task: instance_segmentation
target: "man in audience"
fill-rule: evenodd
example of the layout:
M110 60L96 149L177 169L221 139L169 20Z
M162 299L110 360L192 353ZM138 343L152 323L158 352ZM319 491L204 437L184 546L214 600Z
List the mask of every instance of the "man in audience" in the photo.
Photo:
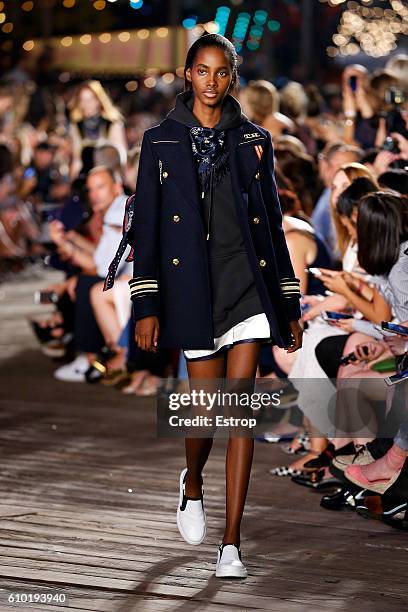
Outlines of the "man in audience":
M359 148L342 143L327 144L318 157L319 163L319 173L321 178L325 185L325 188L316 204L311 218L316 231L323 237L330 249L332 255L336 256L336 241L334 227L332 220L330 207L331 189L332 180L337 171L342 165L357 161L361 158L362 152Z
M81 382L85 380L85 373L99 349L105 344L94 316L89 293L93 285L104 279L110 262L114 256L121 233L126 199L120 178L110 168L99 166L92 169L88 174L86 183L89 201L93 215L100 219L100 236L95 244L75 231L65 232L61 222L55 220L51 225L50 234L61 258L70 261L79 271L76 276L71 277L68 290L71 298L75 303L75 341L78 357L72 362L56 370L55 377L60 380ZM130 264L125 262L119 273L126 272L131 273Z

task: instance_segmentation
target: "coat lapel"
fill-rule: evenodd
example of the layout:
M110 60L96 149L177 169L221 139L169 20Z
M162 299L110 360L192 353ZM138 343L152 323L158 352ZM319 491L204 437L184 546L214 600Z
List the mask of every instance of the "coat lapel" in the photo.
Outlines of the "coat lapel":
M235 130L231 130L229 139L230 159L231 172L235 174L237 180L241 187L241 191L248 192L249 185L258 169L266 139L263 134L255 129L254 130L251 124L243 128Z

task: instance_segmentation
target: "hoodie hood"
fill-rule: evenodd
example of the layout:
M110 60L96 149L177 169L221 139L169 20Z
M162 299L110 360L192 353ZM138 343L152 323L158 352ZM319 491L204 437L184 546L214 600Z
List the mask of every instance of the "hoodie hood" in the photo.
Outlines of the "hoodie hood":
M175 108L170 111L166 118L174 120L188 127L200 127L201 125L198 120L194 115L192 111L194 102L194 95L192 91L186 91L176 95L176 101ZM238 127L248 119L242 112L239 102L231 95L227 93L222 105L222 112L220 120L214 127L214 129L221 130L226 130Z

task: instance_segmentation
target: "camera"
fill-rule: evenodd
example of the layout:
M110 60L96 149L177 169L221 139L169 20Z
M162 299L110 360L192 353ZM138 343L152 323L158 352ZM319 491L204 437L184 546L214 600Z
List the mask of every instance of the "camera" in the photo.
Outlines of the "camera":
M384 141L382 146L381 148L392 153L399 154L400 150L397 140L395 139L390 136L388 136Z
M397 107L401 106L405 101L405 96L403 91L395 87L391 87L385 90L384 97L385 103L390 106Z

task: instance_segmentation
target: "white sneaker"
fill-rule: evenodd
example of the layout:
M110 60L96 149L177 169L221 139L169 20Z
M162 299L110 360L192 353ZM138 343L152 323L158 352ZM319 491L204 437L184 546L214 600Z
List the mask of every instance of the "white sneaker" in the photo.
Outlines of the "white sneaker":
M57 380L71 382L86 382L85 373L88 369L90 365L87 358L83 355L79 355L75 360L70 363L59 368L54 372L54 376Z
M179 488L179 501L177 511L177 524L180 534L186 542L192 545L199 545L204 540L206 533L206 516L203 504L203 499L193 500L189 499L185 500L185 484L184 482L187 471L187 467L180 473Z
M248 574L246 569L241 560L241 555L240 548L233 544L219 545L215 574L216 577L223 578L246 578Z

